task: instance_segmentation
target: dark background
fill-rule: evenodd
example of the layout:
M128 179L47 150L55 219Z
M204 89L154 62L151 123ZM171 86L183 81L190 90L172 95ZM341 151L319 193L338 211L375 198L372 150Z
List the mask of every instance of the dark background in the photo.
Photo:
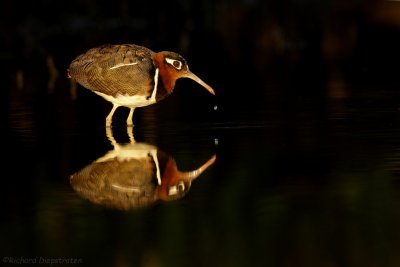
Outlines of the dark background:
M13 266L9 259L58 258L82 258L81 266L361 266L366 267L399 266L400 222L399 160L400 156L400 82L399 75L400 49L400 1L333 1L307 0L278 1L258 0L228 1L19 1L3 0L0 4L0 60L3 169L1 202L0 253L3 263ZM216 90L215 98L191 80L179 79L173 94L158 104L135 110L135 139L150 143L174 157L180 169L191 170L217 153L217 162L197 180L184 198L173 202L160 203L143 210L119 211L104 209L76 195L69 183L69 176L112 149L104 133L104 120L112 105L81 86L76 86L67 78L66 69L75 57L91 48L106 43L132 43L146 46L154 51L170 50L180 53L188 62L190 69ZM128 141L124 125L128 110L121 107L114 116L114 133L120 143Z
M15 75L19 70L26 79L32 79L31 88L48 82L44 73L49 72L48 63L49 57L53 62L58 74L56 81L57 85L65 84L66 70L70 62L78 55L92 47L107 43L134 43L146 46L155 51L168 50L179 52L187 59L192 70L215 88L221 108L229 109L228 115L238 110L253 112L260 106L280 105L284 109L293 105L297 97L312 95L319 96L322 103L328 98L346 97L354 93L346 88L347 83L357 84L357 88L383 82L397 87L397 70L399 39L398 1L254 1L112 1L29 1L1 1L1 48L2 72L8 83L15 84ZM181 90L187 105L195 105L203 101L191 101L192 90ZM194 92L194 99L208 97L201 93Z

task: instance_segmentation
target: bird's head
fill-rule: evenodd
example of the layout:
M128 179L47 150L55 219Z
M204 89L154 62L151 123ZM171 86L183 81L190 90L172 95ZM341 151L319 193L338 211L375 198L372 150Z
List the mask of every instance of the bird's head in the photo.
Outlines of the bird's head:
M162 51L163 52L156 53L154 58L155 64L159 70L162 82L163 82L165 87L168 91L172 92L175 85L176 80L180 78L189 78L195 81L201 85L212 94L215 95L215 93L213 89L196 75L190 71L187 63L185 59L180 55L174 52Z
M216 155L213 155L210 159L197 169L191 171L185 172L179 171L177 167L176 163L172 158L167 161L164 171L161 185L158 188L158 196L161 200L166 201L174 200L180 198L186 194L190 187L192 182L206 170L210 166L216 161Z

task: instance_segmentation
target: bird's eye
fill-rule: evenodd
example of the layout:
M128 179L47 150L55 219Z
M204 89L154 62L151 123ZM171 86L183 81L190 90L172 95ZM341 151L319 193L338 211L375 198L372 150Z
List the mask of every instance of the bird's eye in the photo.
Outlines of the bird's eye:
M168 195L172 196L173 195L177 195L185 191L185 185L183 181L180 181L179 183L168 188Z
M181 182L177 185L178 191L183 192L185 189L185 184L182 182Z
M181 61L169 58L166 58L166 62L171 65L176 69L179 70L181 70L182 66L183 65Z

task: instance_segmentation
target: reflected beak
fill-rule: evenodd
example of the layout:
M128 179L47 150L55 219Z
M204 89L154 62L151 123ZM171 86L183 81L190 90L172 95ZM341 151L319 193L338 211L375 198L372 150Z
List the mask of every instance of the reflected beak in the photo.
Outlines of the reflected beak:
M195 179L201 174L210 166L216 161L216 155L213 155L210 159L197 169L192 171L186 172L180 172L182 178L185 180L189 182L193 181Z
M197 76L195 74L188 70L186 74L183 77L189 78L195 81L201 85L212 94L215 95L215 93L213 89L207 84L203 81Z

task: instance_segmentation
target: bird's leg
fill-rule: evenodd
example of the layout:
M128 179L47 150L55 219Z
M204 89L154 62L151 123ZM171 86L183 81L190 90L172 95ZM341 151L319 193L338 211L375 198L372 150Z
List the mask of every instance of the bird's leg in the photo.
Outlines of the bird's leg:
M106 127L111 127L112 119L113 115L115 111L119 106L120 105L113 104L113 108L112 109L106 118Z
M134 110L136 108L131 107L130 110L129 114L126 121L128 127L129 126L133 126L133 121L132 121Z

